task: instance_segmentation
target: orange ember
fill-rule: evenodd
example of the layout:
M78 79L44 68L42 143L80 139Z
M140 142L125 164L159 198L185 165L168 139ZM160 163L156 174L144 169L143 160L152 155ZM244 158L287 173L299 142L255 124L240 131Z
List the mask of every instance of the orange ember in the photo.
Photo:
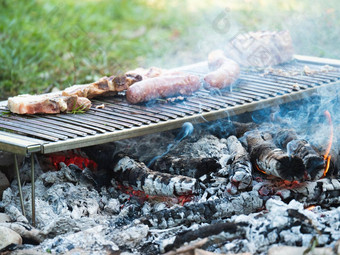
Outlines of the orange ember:
M149 195L144 192L145 191L136 190L129 186L125 186L119 183L117 183L117 188L124 193L129 195L131 197L127 200L129 200L132 198L136 199L141 203L143 203L148 200L151 201L160 202L164 202L172 205L176 203L182 206L186 203L192 201L194 197L193 195L183 195L175 197L167 197L163 196Z
M325 152L324 156L324 160L326 160L326 166L323 175L323 177L325 177L329 169L331 156L329 154L330 151L332 146L333 136L333 128L332 119L330 114L329 111L326 110L324 113L328 121L330 128L330 133L329 138L328 145Z
M255 165L256 169L261 172L265 174L268 174L263 170L256 164Z
M311 211L317 206L314 205L312 205L306 208L306 209L310 211Z
M60 168L58 163L63 162L68 166L71 164L77 165L80 169L85 169L85 167L89 168L92 170L97 170L97 163L90 159L74 152L72 151L69 151L65 152L52 154L49 156L52 164L55 168L57 170L61 169Z

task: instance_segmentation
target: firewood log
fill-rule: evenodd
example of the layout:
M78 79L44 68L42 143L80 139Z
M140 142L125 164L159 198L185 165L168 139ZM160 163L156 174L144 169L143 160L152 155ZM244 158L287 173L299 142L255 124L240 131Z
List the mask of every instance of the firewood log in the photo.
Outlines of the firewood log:
M144 191L148 195L170 196L187 195L196 194L198 191L198 183L196 179L185 176L179 175L173 175L150 170L144 163L135 161L127 156L120 154L115 155L113 171L114 173L114 179L120 182L125 186L131 186L138 190Z
M168 173L176 175L182 175L194 178L198 178L204 175L213 172L215 172L222 167L221 166L216 158L197 158L181 157L179 158L171 156L165 156L158 159L154 162L155 163L149 167L156 171Z
M248 147L248 151L250 152L250 157L254 167L264 173L270 175L275 176L282 179L291 181L296 180L303 180L305 173L305 167L301 158L294 156L290 156L285 152L274 144L272 140L264 140L261 134L257 129L246 134L246 139Z
M235 186L237 190L243 190L250 186L252 182L252 167L249 156L248 152L246 150L235 136L231 136L227 138L227 145L230 155L232 156L233 160L229 167L229 177L230 181L229 186ZM229 187L228 190L234 190L233 187Z
M302 159L304 164L307 171L307 180L316 180L322 177L326 166L324 158L315 151L311 144L310 144L305 140L299 139L296 133L292 130L287 129L283 129L278 132L274 137L274 141L277 146L284 150L286 150L289 155L293 155Z

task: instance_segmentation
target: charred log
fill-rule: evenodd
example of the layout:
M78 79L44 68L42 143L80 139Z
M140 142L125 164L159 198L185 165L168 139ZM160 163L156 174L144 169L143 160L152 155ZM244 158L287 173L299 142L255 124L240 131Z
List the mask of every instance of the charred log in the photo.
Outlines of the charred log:
M201 227L195 230L188 231L184 231L178 234L175 239L173 243L166 246L165 249L166 252L174 249L179 247L188 242L190 242L199 238L204 238L209 237L213 235L216 235L222 232L227 232L231 234L237 234L235 233L240 232L242 231L238 231L238 225L234 223L230 223L226 222L228 223L217 223L206 226Z
M257 124L253 122L246 122L246 123L235 121L228 121L230 120L222 121L220 119L219 124L211 125L210 123L207 127L210 133L218 137L219 138L224 138L233 135L237 137L241 137L247 132L253 130L257 128Z
M135 161L127 156L119 154L115 157L113 170L114 174L114 179L120 182L125 186L133 186L135 189L143 191L147 194L151 195L168 196L188 195L192 194L196 194L198 191L198 183L196 179L184 176L179 175L177 176L165 173L150 170L144 163Z
M331 206L340 205L340 181L337 179L323 179L311 182L309 181L302 183L293 187L287 188L287 186L282 187L282 189L278 188L275 195L279 195L284 201L289 201L293 199L305 204L306 206L316 204L324 206Z
M232 156L233 160L229 167L229 177L230 181L228 189L233 190L236 188L236 190L243 190L247 188L251 185L252 181L252 167L249 156L248 152L246 150L235 136L231 136L227 138L227 146L231 156Z
M198 178L206 174L213 172L217 172L217 170L221 168L221 166L216 158L195 158L183 157L179 158L171 156L166 156L156 160L150 168L156 171L168 173L176 175L181 175L188 176L194 178Z
M229 217L237 214L248 214L256 211L263 207L263 201L260 197L257 191L252 191L250 192L244 192L237 196L220 199L211 200L204 202L188 203L181 207L175 207L158 211L146 216L141 219L142 222L152 227L164 229L184 224L189 225L193 223L210 222L215 219L220 219Z
M275 176L285 180L293 181L294 180L303 180L305 172L305 168L302 159L293 155L294 156L290 156L285 152L279 148L270 140L264 140L261 135L259 131L252 131L247 134L246 137L248 148L250 155L251 161L256 168L262 172L266 174Z
M324 158L316 152L312 146L306 140L298 139L297 135L294 131L285 129L277 133L277 134L274 138L275 144L284 150L287 150L288 155L293 155L302 159L304 164L307 171L307 180L316 180L322 177L326 166Z

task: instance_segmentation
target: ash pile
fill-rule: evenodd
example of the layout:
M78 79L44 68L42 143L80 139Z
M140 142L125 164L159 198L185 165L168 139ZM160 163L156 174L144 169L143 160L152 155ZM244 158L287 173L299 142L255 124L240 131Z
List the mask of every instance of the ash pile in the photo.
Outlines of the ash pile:
M339 252L340 226L340 187L338 153L335 145L325 153L324 146L317 146L294 130L280 127L274 124L261 124L233 122L225 120L222 131L212 125L193 126L188 122L179 130L135 138L84 149L82 153L98 164L98 171L70 163L58 162L59 171L47 171L42 159L45 155L39 157L41 172L37 171L36 182L36 227L31 227L31 193L30 176L26 177L23 187L25 206L27 217L21 214L17 183L13 180L10 187L4 191L0 207L0 211L9 216L0 226L14 231L21 236L23 244L2 247L2 252L11 251L15 254L22 252L46 252L56 254L142 254L196 254L195 252L225 253L276 254L275 249L284 246L302 247L302 252L317 247L328 254ZM21 172L29 172L29 162L22 165Z

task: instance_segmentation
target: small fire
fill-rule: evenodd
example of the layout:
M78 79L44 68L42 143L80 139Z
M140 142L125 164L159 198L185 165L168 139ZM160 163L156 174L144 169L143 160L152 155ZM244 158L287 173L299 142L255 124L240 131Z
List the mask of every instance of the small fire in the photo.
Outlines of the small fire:
M59 162L63 162L68 166L71 164L77 165L80 169L85 169L85 167L89 168L92 170L97 170L97 163L90 159L85 156L81 155L81 152L67 151L66 152L56 153L49 155L49 157L53 166L54 166L56 170L60 170Z
M311 211L317 206L314 205L312 205L306 208L306 209L310 211Z
M332 119L330 114L329 111L326 110L324 113L328 121L330 128L330 132L328 145L325 152L324 157L325 162L326 160L326 166L323 175L323 177L325 177L329 169L331 156L329 154L330 151L332 146L333 136L333 128Z

